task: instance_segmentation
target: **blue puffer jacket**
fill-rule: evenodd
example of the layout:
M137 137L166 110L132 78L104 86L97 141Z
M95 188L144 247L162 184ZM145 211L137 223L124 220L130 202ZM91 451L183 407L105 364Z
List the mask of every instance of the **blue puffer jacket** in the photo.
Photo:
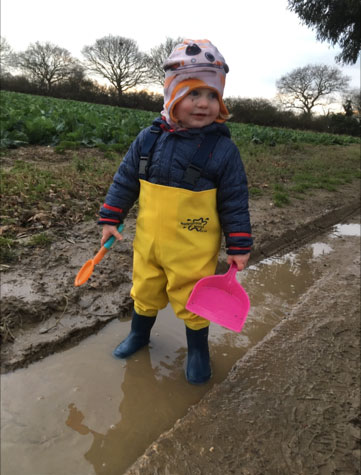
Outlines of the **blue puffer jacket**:
M248 191L246 174L236 145L231 141L228 127L223 124L214 123L200 129L190 129L178 131L173 131L162 119L155 121L160 125L163 131L157 141L152 155L148 178L149 182L166 186L192 189L194 191L200 191L217 188L217 206L221 224L226 240L227 254L244 254L250 251L252 243L250 220L248 208ZM140 188L139 177L139 160L145 133L150 128L142 130L130 147L115 175L106 197L105 202L100 211L99 224L108 224L117 225L122 223L128 212L138 197ZM195 186L186 185L182 181L186 169L204 137L207 133L218 133L220 137Z

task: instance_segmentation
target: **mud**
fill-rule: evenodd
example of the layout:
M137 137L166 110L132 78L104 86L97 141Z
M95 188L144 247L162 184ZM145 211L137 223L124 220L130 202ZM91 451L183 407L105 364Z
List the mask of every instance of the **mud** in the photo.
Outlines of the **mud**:
M334 257L328 274L304 296L288 318L263 341L236 364L225 381L215 386L200 403L190 409L189 414L155 442L130 470L129 474L263 474L357 474L360 454L359 375L359 256L345 243L344 251ZM54 241L50 248L33 250L18 263L1 267L2 324L7 338L1 347L2 373L9 372L76 344L87 336L95 333L111 320L129 316L133 304L129 296L132 267L132 243L135 226L135 211L126 222L123 242L116 244L98 267L87 284L79 288L73 286L76 271L99 249L100 231L94 222L50 229ZM336 192L318 191L293 201L288 207L275 208L268 197L251 200L250 205L255 243L250 265L276 252L294 249L360 210L360 184L355 182L339 188ZM225 252L223 247L217 271L222 272L227 269Z
M359 241L344 240L337 252L330 254L327 260L328 272L310 288L288 316L264 339L235 364L225 381L213 387L198 404L189 409L189 413L155 441L125 475L170 474L174 475L217 474L257 475L261 474L274 475L329 475L334 474L355 475L360 473L360 352L360 260Z
M213 387L226 379L233 365L244 357L280 323L294 318L295 308L304 322L308 320L299 312L302 304L309 310L307 295L312 288L319 289L324 286L331 269L339 277L338 267L341 255L354 256L355 264L359 261L360 228L359 217L355 216L349 223L340 225L297 250L267 258L238 274L238 278L248 291L252 304L245 327L240 335L211 323L210 334L210 349L212 364L212 378L207 384L198 386L188 385L185 380L184 365L186 354L184 325L177 319L169 306L160 313L152 333L151 345L124 362L112 358L111 351L129 332L129 319L112 321L100 331L72 348L50 356L25 368L2 376L1 393L1 436L2 444L1 473L8 475L19 473L31 475L96 474L112 475L124 473L164 431L168 431L179 418L186 424L188 419L184 417L191 406L197 404ZM339 405L335 410L337 417L337 432L341 433L340 446L348 439L342 432L342 420L349 417L347 401L350 389L354 390L353 379L357 364L350 364L349 358L343 358L342 364L348 364L344 379L348 385L336 394ZM252 377L253 381L262 380L262 390L271 393L282 381L279 377L285 364L284 345L279 341L276 345L278 368L266 373L258 368ZM145 473L152 473L159 463L159 473L179 473L167 471L169 452L151 456ZM298 338L294 339L294 326L286 327L282 335L286 341L291 336L294 353L298 344L306 345L302 333L308 333L313 326L307 324L297 330ZM243 424L244 413L237 417L234 410L244 404L242 390L233 393L234 399L226 421ZM297 382L312 388L311 378L320 374L319 369L312 372L299 372ZM349 286L354 284L355 270L344 260L347 271L342 272L342 278ZM242 458L238 442L227 429L229 451ZM222 468L233 469L221 458L212 461L214 473L225 473ZM334 378L326 385L322 379L316 383L326 393L333 392ZM332 360L320 358L316 365L326 364L331 377L335 367ZM357 457L357 450L350 443L343 453L343 457ZM338 459L331 446L325 445L323 457ZM224 415L222 394L215 391L214 409L220 405ZM189 438L180 431L176 434L178 444L190 444ZM179 472L189 467L189 474L198 467L190 457L191 468L179 461ZM207 458L199 467L205 473L211 472ZM211 453L218 444L218 436L212 435ZM279 456L273 467L282 467L282 460ZM216 427L223 436L222 419ZM170 443L174 443L171 430L165 437L170 437ZM339 304L327 312L339 311ZM357 401L351 412L357 415ZM202 434L204 445L211 442ZM327 420L328 430L332 430L331 420ZM334 343L325 332L324 339ZM353 434L357 435L357 418ZM337 351L341 344L338 337ZM357 348L349 348L351 354ZM276 391L273 397L280 397Z

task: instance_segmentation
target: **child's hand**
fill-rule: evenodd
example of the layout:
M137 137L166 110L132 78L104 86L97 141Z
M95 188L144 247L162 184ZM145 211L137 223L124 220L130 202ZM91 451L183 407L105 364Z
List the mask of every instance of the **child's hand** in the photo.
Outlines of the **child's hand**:
M103 246L108 239L113 235L117 240L121 240L123 239L122 235L118 231L116 226L104 224L103 226L101 242L101 246Z
M228 255L227 262L230 266L234 261L236 263L238 271L242 271L246 266L250 256L250 253L246 253L248 254Z

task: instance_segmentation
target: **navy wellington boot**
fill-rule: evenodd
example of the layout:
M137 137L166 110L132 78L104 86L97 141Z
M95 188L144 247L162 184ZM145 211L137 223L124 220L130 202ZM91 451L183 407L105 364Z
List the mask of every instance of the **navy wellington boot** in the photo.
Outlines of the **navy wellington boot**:
M129 334L125 340L124 340L114 349L113 354L116 358L126 358L136 352L141 348L149 343L151 330L155 322L156 317L151 317L139 315L134 310L131 325L131 330Z
M200 330L193 330L187 327L186 328L186 333L188 349L187 365L186 370L186 377L189 383L194 384L201 384L207 382L211 376L210 358L208 344L208 338L209 328L207 327Z

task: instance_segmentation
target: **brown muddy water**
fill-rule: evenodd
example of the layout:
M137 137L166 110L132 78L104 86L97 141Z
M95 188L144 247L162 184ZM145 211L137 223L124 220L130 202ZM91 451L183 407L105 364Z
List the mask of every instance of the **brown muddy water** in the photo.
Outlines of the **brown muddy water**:
M331 233L297 251L262 261L239 274L238 278L249 294L251 302L251 309L242 333L237 334L212 324L210 331L210 349L212 361L213 376L210 382L202 386L190 386L184 378L184 365L186 354L184 325L173 314L169 306L161 312L153 329L150 348L145 348L128 360L115 360L110 352L129 331L130 320L113 321L95 335L88 338L75 347L48 357L23 369L2 376L1 395L2 414L1 475L120 475L133 463L158 436L186 414L189 407L198 402L211 387L225 378L234 363L256 344L276 325L291 312L293 307L304 293L319 279L323 272L329 272L326 259L330 253L336 252L339 239L360 235L360 224L337 225Z

